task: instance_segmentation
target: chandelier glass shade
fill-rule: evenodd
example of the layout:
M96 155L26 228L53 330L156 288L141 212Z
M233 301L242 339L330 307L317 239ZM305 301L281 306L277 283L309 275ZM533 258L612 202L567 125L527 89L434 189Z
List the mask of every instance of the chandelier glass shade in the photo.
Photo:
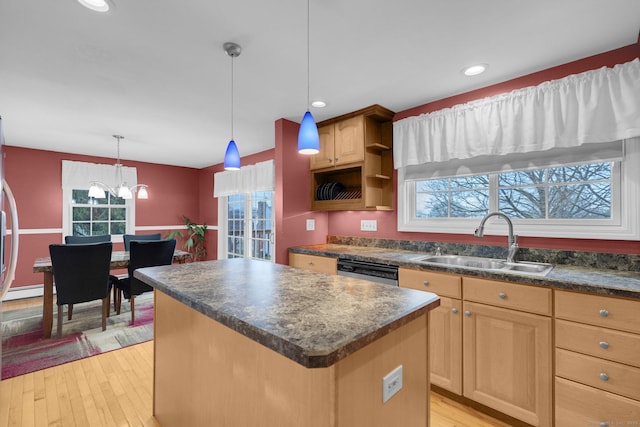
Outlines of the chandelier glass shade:
M138 199L148 199L147 184L139 184L131 186L127 186L127 183L123 179L122 167L119 156L119 150L120 140L124 138L122 135L113 135L113 137L117 139L118 148L117 155L117 161L115 165L115 182L117 183L115 187L111 187L104 183L99 181L91 181L88 196L94 198L106 198L106 192L108 192L114 197L119 197L125 199L132 199L136 190Z

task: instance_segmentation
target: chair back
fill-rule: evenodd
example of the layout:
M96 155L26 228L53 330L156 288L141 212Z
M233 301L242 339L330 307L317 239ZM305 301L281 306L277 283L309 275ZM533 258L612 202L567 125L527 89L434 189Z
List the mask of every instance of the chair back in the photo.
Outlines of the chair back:
M110 289L109 277L112 248L112 242L103 242L94 244L76 245L50 244L49 249L51 258L58 305L71 304L91 301L107 297Z
M125 251L130 251L130 241L139 241L158 240L162 240L161 233L155 233L153 234L138 234L134 235L126 234L123 235L123 239Z
M81 236L69 235L65 237L65 244L87 244L103 242L111 242L111 235Z
M167 240L143 241L134 240L130 242L129 278L132 295L137 295L154 289L152 287L133 277L133 273L136 269L140 268L165 265L169 265L172 263L176 245L176 239L171 239Z

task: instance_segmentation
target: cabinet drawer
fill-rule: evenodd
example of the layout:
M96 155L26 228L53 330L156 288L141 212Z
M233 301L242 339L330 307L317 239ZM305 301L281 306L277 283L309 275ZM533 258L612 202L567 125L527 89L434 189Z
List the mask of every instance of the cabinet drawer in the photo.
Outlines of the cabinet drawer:
M435 293L439 295L454 298L461 298L461 277L453 275L426 271L403 268L399 268L399 282L400 286Z
M304 269L317 272L331 274L337 274L337 260L336 258L296 253L289 253L289 264L290 266Z
M594 356L635 366L640 368L640 335L633 334L605 328L561 320L555 320L555 326L556 346L562 348L579 352Z
M463 282L463 294L465 300L479 302L501 307L551 316L551 289L542 288L531 286L491 280L464 277Z
M636 426L640 425L640 402L560 378L556 378L555 397L555 427L595 427Z
M601 359L562 349L556 349L556 375L568 379L572 380L604 390L637 400L640 399L640 369L622 364Z
M627 300L603 296L568 292L564 291L556 291L555 296L555 314L557 318L576 321L589 324L636 333L640 333L640 316L637 315L640 311L640 301Z

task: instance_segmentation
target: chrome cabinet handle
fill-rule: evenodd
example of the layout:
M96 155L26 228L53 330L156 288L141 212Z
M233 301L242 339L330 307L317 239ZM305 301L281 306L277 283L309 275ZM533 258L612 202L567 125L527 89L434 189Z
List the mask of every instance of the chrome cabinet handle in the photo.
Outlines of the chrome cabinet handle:
M471 316L471 312L468 310L467 310L464 312L465 316L469 317Z
M456 314L458 313L458 309L454 307L451 311L452 311L452 313Z
M599 342L599 346L604 349L608 349L609 347L609 346L608 342L602 341L603 342Z
M506 299L506 294L504 292L500 292L498 296L499 296L500 299Z
M315 264L311 261L309 261L308 264L309 265L311 266Z
M429 286L429 284L430 284L428 280L424 280L426 281L423 281L423 286Z
M340 159L338 157L334 157L334 161L336 162Z
M599 378L603 381L608 381L609 377L607 373L602 372L602 373L599 374Z
M606 422L600 422L599 425L599 427L609 427L609 424Z
M609 313L608 310L604 309L602 309L599 311L599 315L603 317L607 317Z

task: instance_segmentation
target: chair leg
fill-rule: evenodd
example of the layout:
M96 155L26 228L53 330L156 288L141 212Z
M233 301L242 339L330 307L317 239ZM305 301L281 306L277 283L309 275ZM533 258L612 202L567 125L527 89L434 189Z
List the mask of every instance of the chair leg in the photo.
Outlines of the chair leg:
M58 305L57 327L57 338L61 338L62 332L62 327L63 309L63 305Z
M122 293L121 289L117 288L115 289L114 289L116 293L116 297L114 298L116 302L115 301L116 307L116 313L119 315L121 311L121 305Z
M73 304L68 304L68 320L72 320Z
M111 289L109 289L107 293L107 298L106 296L107 302L107 308L106 317L110 317L110 305L111 293Z
M103 302L102 307L102 331L106 331L106 319L109 315L110 307L110 299L108 294L107 297L103 298L102 301Z
M134 306L135 296L133 295L132 294L130 299L131 311L131 324L133 325L135 322L135 311Z

